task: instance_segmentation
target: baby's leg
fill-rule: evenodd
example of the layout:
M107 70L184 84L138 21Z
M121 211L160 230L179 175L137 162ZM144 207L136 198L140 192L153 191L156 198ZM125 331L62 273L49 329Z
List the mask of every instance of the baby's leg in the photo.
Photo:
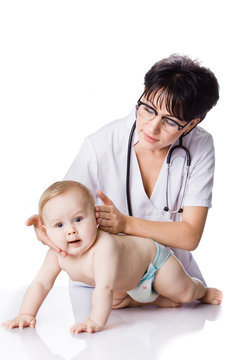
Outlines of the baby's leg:
M113 296L113 300L112 309L117 309L124 308L130 306L131 301L131 297L125 292L115 292L114 290Z
M151 305L156 305L156 306L165 308L172 307L178 307L182 305L171 300L160 295L154 302L146 303L142 303L138 302L132 298L126 293L116 292L114 292L113 297L113 302L112 309L118 309L128 307L135 307Z
M182 265L176 257L171 256L160 268L157 272L155 276L154 285L155 290L161 295L170 299L178 303L186 303L191 302L195 300L200 300L207 303L214 304L221 304L222 294L219 290L210 288L206 288L201 281L195 278L192 278L187 274Z
M205 295L201 298L199 300L203 303L207 303L217 305L221 304L223 296L223 293L219 290L215 288L210 288L208 287L207 286Z

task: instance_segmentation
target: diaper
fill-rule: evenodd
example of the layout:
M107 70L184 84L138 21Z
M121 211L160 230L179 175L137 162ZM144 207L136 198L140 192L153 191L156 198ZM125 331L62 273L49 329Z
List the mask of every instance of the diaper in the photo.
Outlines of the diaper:
M154 241L157 250L155 260L149 266L146 273L144 275L136 287L131 290L127 292L129 296L138 302L147 303L155 301L159 295L153 288L154 278L156 272L172 254L171 250L165 246L158 243Z

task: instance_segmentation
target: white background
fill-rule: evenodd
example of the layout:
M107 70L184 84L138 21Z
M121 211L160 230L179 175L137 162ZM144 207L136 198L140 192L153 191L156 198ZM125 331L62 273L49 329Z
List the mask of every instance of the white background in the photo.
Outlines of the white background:
M32 359L72 359L74 354L87 359L108 359L124 358L126 351L129 359L188 359L229 358L246 359L246 334L241 330L246 322L246 207L246 82L246 36L247 32L245 1L195 0L127 0L123 1L111 0L80 1L76 0L0 0L0 155L1 159L0 214L0 322L16 314L24 287L29 283L40 266L47 249L35 239L33 229L25 227L24 222L30 215L37 212L38 199L45 188L54 181L62 179L80 147L84 137L110 121L125 116L132 108L143 90L143 76L155 62L176 52L196 58L213 70L219 81L221 90L219 103L208 115L202 124L214 136L216 152L216 167L213 203L200 246L195 252L195 256L209 285L217 286L224 291L224 301L222 307L183 308L179 310L159 309L155 310L135 309L120 310L111 314L109 330L91 337L84 334L76 338L70 336L68 329L73 320L71 305L65 287L55 287L40 312L37 331L9 332L0 327L1 352L3 359L26 358L31 345L35 355ZM67 275L59 276L57 285L67 285ZM78 297L79 313L88 299ZM87 358L87 349L93 351Z
M6 0L0 2L0 63L1 185L0 190L1 226L0 249L0 285L3 290L28 284L41 264L46 248L36 240L33 230L24 226L24 221L32 214L37 212L37 204L41 193L52 182L62 179L81 145L83 138L110 121L124 116L129 112L142 92L144 75L155 62L173 53L180 53L199 59L203 65L212 69L217 77L221 87L219 103L206 118L202 125L214 135L217 158L213 204L201 243L195 254L208 283L217 285L230 294L246 291L241 289L246 247L245 215L246 211L246 40L246 25L244 1L191 0L171 1L148 0L116 1L65 1L61 0L21 1ZM67 278L63 274L58 280L58 284L67 284Z

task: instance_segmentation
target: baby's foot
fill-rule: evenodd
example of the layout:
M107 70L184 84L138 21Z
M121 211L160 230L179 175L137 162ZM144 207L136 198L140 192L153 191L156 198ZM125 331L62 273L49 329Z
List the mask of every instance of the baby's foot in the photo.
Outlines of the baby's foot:
M165 308L174 307L180 307L181 305L181 303L177 303L167 298L160 295L155 301L153 304L159 307Z
M207 303L210 304L217 305L221 304L223 296L223 293L219 290L215 288L206 288L206 292L205 295L199 300L203 303Z

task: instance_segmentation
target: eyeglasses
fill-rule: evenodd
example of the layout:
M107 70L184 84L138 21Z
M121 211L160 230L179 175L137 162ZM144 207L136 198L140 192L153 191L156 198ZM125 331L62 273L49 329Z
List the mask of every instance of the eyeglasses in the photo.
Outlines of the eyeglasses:
M176 132L185 128L189 123L189 122L185 125L183 126L174 120L169 118L169 117L158 114L157 110L152 107L149 105L139 100L137 104L138 105L139 115L145 120L151 121L152 120L159 116L161 117L161 128L165 130L167 132L171 134L175 134Z

